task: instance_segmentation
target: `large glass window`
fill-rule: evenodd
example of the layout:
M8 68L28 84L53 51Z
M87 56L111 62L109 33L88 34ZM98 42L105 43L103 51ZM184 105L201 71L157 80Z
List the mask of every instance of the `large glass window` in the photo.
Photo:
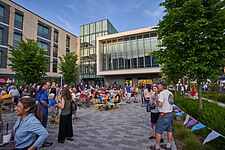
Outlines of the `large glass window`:
M0 45L4 44L3 43L3 30L4 29L0 28Z
M48 44L40 41L38 43L39 47L43 49L47 52L48 52ZM47 55L49 55L48 53Z
M49 28L42 25L38 24L38 36L48 39L49 39Z
M54 42L57 43L58 43L58 31L54 31Z
M102 31L102 22L96 22L96 32L98 32Z
M58 59L53 58L53 72L57 73L57 69Z
M4 19L4 7L2 6L0 6L0 21L2 21L3 23Z
M107 30L107 20L103 20L103 31Z
M80 29L80 35L82 36L84 34L83 31L84 26L81 26Z
M19 46L19 44L17 43L21 42L22 38L22 35L17 33L14 33L13 40L13 47L15 48Z
M23 16L19 14L15 13L14 26L15 27L21 29L23 29Z
M66 51L67 53L70 52L70 36L67 35L66 38Z
M95 23L91 23L93 24L90 24L90 34L95 33Z
M53 57L57 58L58 56L58 48L59 47L55 46L53 48Z
M0 68L2 65L2 51L0 51Z
M87 25L85 25L84 28L84 35L89 34L89 24Z

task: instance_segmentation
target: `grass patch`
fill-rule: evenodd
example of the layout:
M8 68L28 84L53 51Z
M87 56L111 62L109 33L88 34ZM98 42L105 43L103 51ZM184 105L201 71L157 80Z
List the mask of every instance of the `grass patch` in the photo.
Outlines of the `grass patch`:
M213 92L203 92L202 95L202 97L215 101L223 103L225 103L225 94L221 94Z
M179 94L178 93L175 97L175 104L182 110L186 113L198 120L200 122L214 130L222 134L225 134L225 109L222 107L214 103L206 102L208 101L203 101L203 108L202 110L198 109L197 104L198 104L198 100L194 100L189 98L184 97ZM194 139L198 141L202 144L204 140L211 131L212 130L206 129L208 128L201 129L197 131L190 131L190 129L185 129L185 127L183 124L184 118L185 120L185 114L184 116L183 114L181 123L174 121L174 130L175 138L183 140L184 144L185 145L193 141L189 140L186 140L188 141L184 142L183 138L186 139L185 137L189 137L187 139ZM215 149L215 150L219 149L223 149L225 146L225 139L221 137L219 137L202 146L203 149ZM179 125L183 126L183 128L179 126ZM188 131L183 131L184 129ZM188 146L191 147L191 145Z

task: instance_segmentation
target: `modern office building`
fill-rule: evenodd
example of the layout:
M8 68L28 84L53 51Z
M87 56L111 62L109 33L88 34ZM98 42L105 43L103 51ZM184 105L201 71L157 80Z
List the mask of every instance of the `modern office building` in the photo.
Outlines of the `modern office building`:
M54 24L32 12L21 6L9 0L1 0L0 3L0 82L6 82L13 78L14 73L7 64L11 63L7 59L9 54L8 49L8 45L17 46L17 43L21 41L21 39L34 39L39 41L38 45L42 48L47 50L48 52L47 56L50 63L49 63L47 71L47 77L54 79L59 83L61 76L57 67L59 62L59 57L64 55L68 52L76 52L79 56L79 39L73 34Z
M109 21L110 20L104 19L106 20L103 20L87 24L81 26L80 29L80 78L83 83L92 85L99 84L100 84L100 82L104 81L104 77L102 76L97 75L96 68L96 66L99 64L96 64L96 41L97 37L103 36L106 35L113 34L118 32L115 28Z
M157 38L157 27L150 27L146 28L124 32L102 36L97 38L97 47L96 51L97 57L97 75L104 77L104 81L110 84L117 82L121 85L124 85L126 82L134 84L144 84L158 81L160 70L159 65L155 62L155 58L149 55L150 52L159 50L161 48L158 46L160 42Z

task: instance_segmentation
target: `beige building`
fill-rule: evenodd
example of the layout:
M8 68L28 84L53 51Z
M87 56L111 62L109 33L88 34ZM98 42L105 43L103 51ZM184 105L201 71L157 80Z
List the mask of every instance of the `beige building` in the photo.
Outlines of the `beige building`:
M10 63L6 57L9 54L8 49L8 45L18 46L16 45L22 39L34 39L39 41L39 46L42 48L47 50L48 52L47 56L50 63L49 63L47 71L47 76L54 79L59 82L61 76L57 67L59 63L59 56L62 56L66 54L66 52L77 52L79 57L79 39L73 34L52 23L17 4L9 0L1 0L0 3L0 82L6 82L7 79L12 79L14 74L8 65Z
M99 37L97 39L97 46L96 50L97 60L97 75L104 76L104 81L111 84L118 82L121 86L129 82L132 84L147 84L145 83L151 84L159 80L160 66L154 61L157 60L149 55L150 52L159 50L161 48L158 46L160 42L157 38L157 27L151 27L145 28L124 32L117 33Z

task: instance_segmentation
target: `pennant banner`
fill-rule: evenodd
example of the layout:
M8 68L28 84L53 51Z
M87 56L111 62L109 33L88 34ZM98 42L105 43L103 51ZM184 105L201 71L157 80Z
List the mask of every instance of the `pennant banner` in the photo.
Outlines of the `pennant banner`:
M206 126L200 123L198 124L195 125L195 126L191 128L191 131L193 131L201 129L206 127Z
M176 113L177 116L181 116L185 113L181 111L181 112Z
M188 115L187 114L184 122L183 125L185 125L189 120L190 116Z
M177 113L181 111L179 108L173 111Z
M206 138L203 143L203 145L208 142L220 136L220 135L222 135L217 132L213 130L212 131Z
M192 125L193 125L198 121L195 119L190 120L187 124L186 127L187 128Z

